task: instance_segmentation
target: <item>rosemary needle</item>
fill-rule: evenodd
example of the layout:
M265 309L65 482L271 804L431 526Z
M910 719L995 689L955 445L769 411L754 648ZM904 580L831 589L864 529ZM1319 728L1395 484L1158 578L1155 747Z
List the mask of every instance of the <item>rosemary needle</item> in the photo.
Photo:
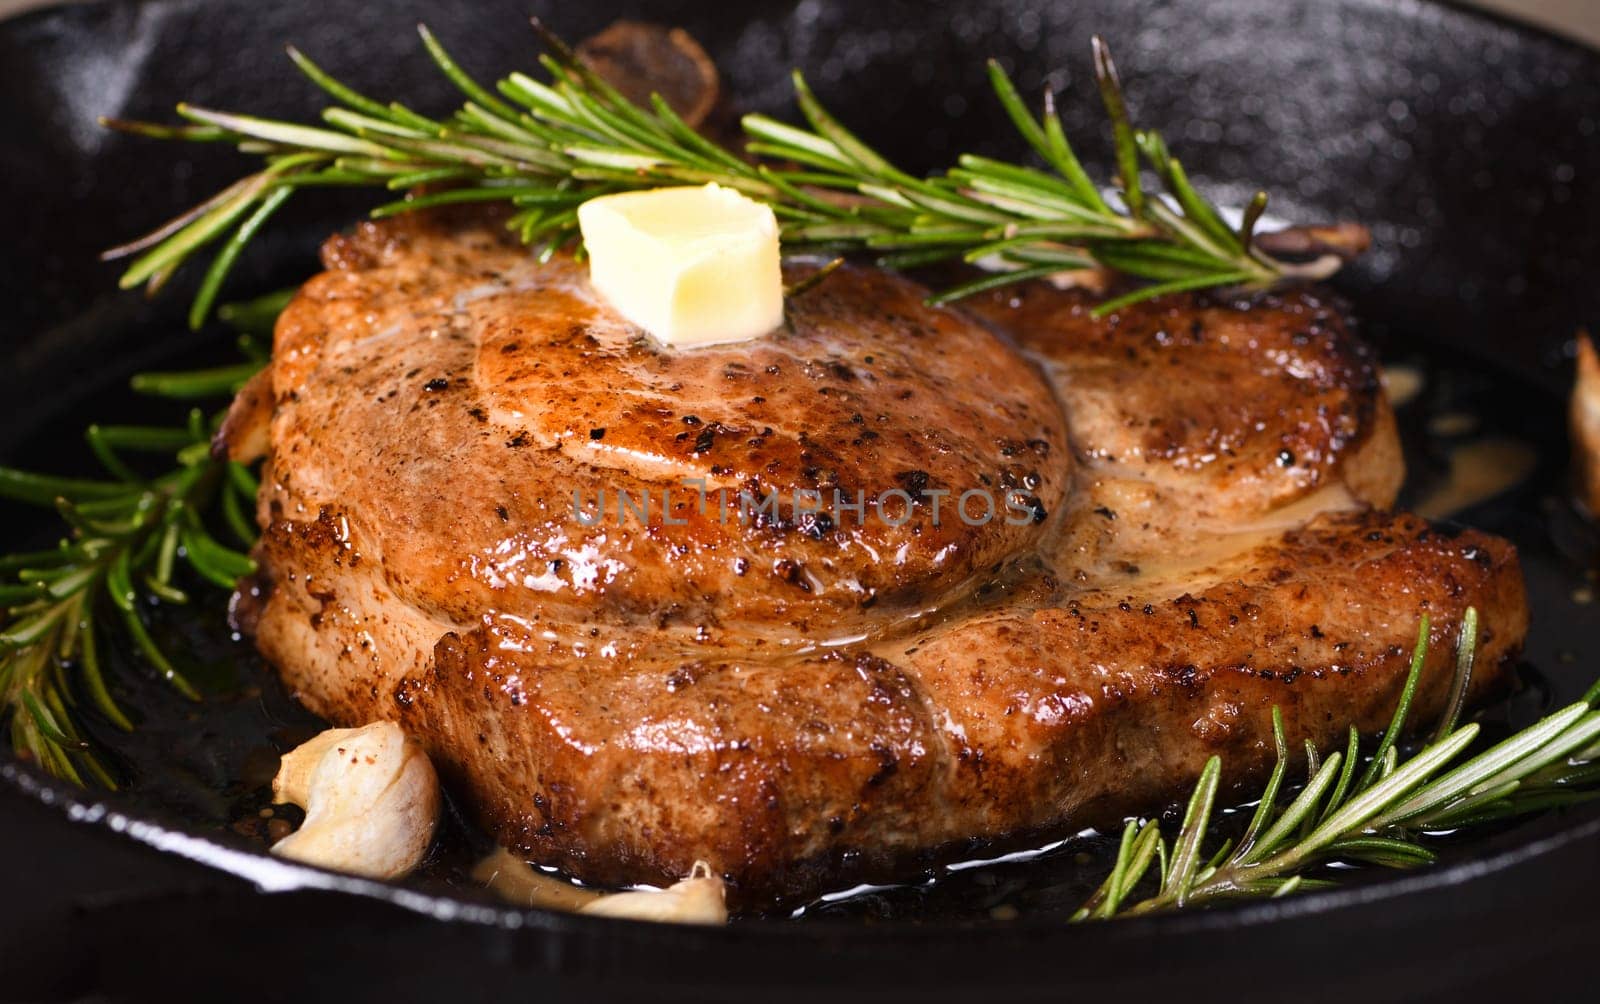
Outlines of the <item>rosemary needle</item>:
M173 427L91 425L84 436L109 478L69 479L0 467L0 497L57 510L68 532L55 549L0 556L0 723L7 723L14 752L64 780L115 787L114 774L77 719L85 702L114 727L129 732L135 722L116 700L102 670L99 645L109 633L121 633L156 674L190 699L200 696L174 661L156 643L145 624L146 608L153 603L182 604L189 598L174 580L181 560L204 580L228 589L254 566L246 554L216 540L203 515L221 506L229 532L247 549L253 541L254 477L242 465L212 458L208 443L218 420L193 409L184 423ZM174 399L225 398L262 363L258 361L189 373L142 374L133 380L136 391ZM230 311L252 322L282 307L282 296L264 303L239 305ZM144 476L132 455L167 456L174 466L163 474Z
M506 204L508 229L546 255L577 241L576 207L613 191L716 181L772 205L788 249L864 253L901 268L947 260L981 264L994 274L936 294L941 302L1052 272L1097 266L1145 283L1100 307L1101 313L1166 292L1222 286L1266 287L1287 278L1325 276L1337 263L1290 264L1265 254L1253 240L1267 197L1257 192L1236 229L1195 188L1159 133L1135 127L1108 47L1096 38L1093 61L1115 148L1115 198L1105 196L1073 152L1049 92L1035 115L998 62L989 62L989 82L1001 108L1043 167L965 155L946 171L921 178L897 167L827 110L799 73L792 78L803 127L755 114L744 117L745 151L731 151L698 134L658 96L645 108L626 99L535 20L549 53L540 59L548 81L514 73L489 89L476 82L424 26L422 44L466 100L452 115L438 120L355 92L291 48L293 64L338 103L315 126L179 105L179 127L105 120L108 127L157 139L230 143L262 158L262 167L152 233L106 254L134 257L121 282L157 287L204 248L218 247L190 313L194 327L207 317L233 262L287 199L304 187L353 186L412 193L376 207L374 217L469 201ZM1310 777L1295 796L1279 805L1290 753L1275 713L1278 762L1243 838L1206 851L1223 764L1208 762L1170 846L1155 821L1129 820L1112 871L1075 920L1192 907L1231 898L1280 896L1329 884L1313 871L1337 860L1407 868L1433 861L1429 833L1499 820L1591 798L1600 790L1600 692L1473 756L1478 726L1457 724L1476 645L1475 613L1468 613L1447 714L1435 735L1410 757L1398 753L1428 640L1424 621L1402 699L1367 768L1359 769L1360 736L1323 758L1309 748ZM83 699L119 728L133 727L102 677L97 645L108 622L121 626L154 668L184 694L195 692L145 630L141 604L185 600L172 578L180 554L204 580L226 587L251 568L250 559L216 540L201 517L220 497L225 526L247 546L254 481L249 471L208 455L209 424L199 418L178 429L92 426L87 439L111 480L69 480L0 468L0 496L57 507L71 532L57 549L0 557L0 714L8 715L15 750L65 779L115 782L72 714ZM250 363L188 374L147 374L138 389L184 400L231 393L264 359L256 345L287 298L281 295L222 311L239 328ZM174 454L178 466L160 477L142 479L121 454L132 450ZM1133 896L1154 867L1154 894Z
M1115 197L1104 196L1069 144L1051 93L1032 111L998 61L988 63L989 83L1002 110L1043 167L965 155L944 172L920 178L897 167L829 111L797 71L792 79L803 127L755 114L744 116L745 150L729 150L696 132L657 95L647 107L634 103L586 66L566 44L534 20L548 52L540 59L547 81L515 72L488 89L473 79L425 26L419 28L426 52L466 99L451 116L429 119L397 101L377 101L338 81L296 48L288 50L295 67L336 102L316 124L286 122L180 104L181 127L104 119L106 126L150 138L212 143L224 140L261 157L262 167L152 233L108 252L107 257L135 256L120 282L158 286L181 264L210 247L219 246L191 310L191 324L201 325L237 256L292 193L308 187L352 186L407 193L372 210L375 218L468 201L510 206L506 227L545 255L577 241L576 207L589 198L622 190L716 182L770 204L779 217L784 246L792 251L865 253L892 267L955 261L980 264L994 275L943 291L936 303L1054 272L1099 266L1146 283L1101 306L1101 313L1165 292L1221 286L1266 287L1286 278L1324 276L1338 266L1334 258L1297 266L1268 256L1252 239L1267 196L1257 192L1241 226L1231 229L1191 182L1159 133L1135 127L1107 45L1095 39L1094 65L1116 152Z
M1513 818L1600 797L1600 710L1594 709L1600 685L1580 701L1469 757L1479 726L1456 724L1477 644L1477 612L1470 608L1463 620L1454 680L1445 718L1431 739L1404 759L1397 754L1429 642L1424 618L1403 692L1392 720L1360 781L1352 784L1360 737L1352 730L1347 748L1312 766L1305 787L1284 806L1277 798L1289 762L1281 716L1273 709L1278 761L1244 837L1235 845L1223 844L1204 868L1195 868L1210 837L1211 808L1222 768L1221 758L1212 757L1196 785L1169 859L1158 822L1136 819L1127 821L1118 857L1104 883L1072 919L1080 920L1172 910L1232 899L1265 898L1328 885L1332 880L1312 873L1335 861L1407 869L1436 860L1427 838L1434 833ZM1155 894L1133 901L1129 895L1158 861Z

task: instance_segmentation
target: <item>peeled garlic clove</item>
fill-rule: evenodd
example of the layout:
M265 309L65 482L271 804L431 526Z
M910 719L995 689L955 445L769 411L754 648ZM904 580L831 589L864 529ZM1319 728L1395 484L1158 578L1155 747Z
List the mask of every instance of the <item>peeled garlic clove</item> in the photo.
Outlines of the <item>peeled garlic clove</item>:
M1569 429L1572 445L1577 495L1592 514L1600 514L1600 359L1587 332L1580 332L1577 341L1576 379L1569 406Z
M347 740L359 733L360 729L329 729L320 733L280 758L280 767L272 782L274 801L306 807L309 801L313 774L326 752L337 744Z
M582 907L578 912L593 915L656 922L695 924L724 924L727 920L724 883L721 878L712 874L706 862L696 862L690 877L663 890L626 892L605 896Z
M438 780L425 752L394 723L380 722L357 729L328 730L282 757L274 785L275 798L304 806L307 815L300 829L271 847L274 854L327 868L374 878L394 878L412 871L422 860L432 839L440 802Z
M509 902L522 907L554 909L572 912L605 896L597 890L578 886L538 871L521 858L501 846L491 854L480 860L471 873L472 877Z

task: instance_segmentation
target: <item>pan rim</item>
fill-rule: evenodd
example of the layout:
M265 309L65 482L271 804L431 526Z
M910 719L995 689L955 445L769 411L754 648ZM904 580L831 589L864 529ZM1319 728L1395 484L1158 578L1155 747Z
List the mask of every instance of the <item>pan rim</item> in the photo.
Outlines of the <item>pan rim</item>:
M254 884L260 892L323 890L359 896L444 921L535 932L615 930L619 923L634 931L696 940L782 937L787 940L828 941L843 937L875 944L1047 935L1086 940L1095 932L1136 939L1219 929L1249 928L1294 916L1321 915L1428 893L1525 866L1578 842L1600 838L1600 813L1575 810L1544 817L1484 840L1488 853L1337 888L1305 893L1285 900L1231 904L1201 911L1125 919L1110 925L1071 926L1036 917L992 924L946 922L869 925L829 918L798 925L782 919L751 919L725 929L678 929L554 911L472 902L455 896L354 877L273 857L263 850L233 846L208 834L188 830L128 806L118 807L121 795L75 788L4 751L0 751L0 780L5 788L55 810L65 822L95 829L110 838L133 841ZM1504 13L1476 7L1463 0L1409 0L1402 8L1440 10L1550 45L1595 56L1600 48ZM0 21L0 32L29 31L64 17L89 16L106 9L197 5L197 0L91 0L85 3L45 5ZM1383 0L1337 0L1405 15ZM1507 839L1532 829L1547 831L1526 839ZM1563 826L1539 825L1559 819Z

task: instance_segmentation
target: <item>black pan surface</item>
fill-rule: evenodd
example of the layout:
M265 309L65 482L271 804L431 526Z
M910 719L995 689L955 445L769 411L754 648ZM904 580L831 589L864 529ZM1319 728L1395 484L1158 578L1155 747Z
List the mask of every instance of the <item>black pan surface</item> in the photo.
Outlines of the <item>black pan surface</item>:
M422 18L482 77L531 66L536 49L522 18L535 10L568 38L580 38L623 14L686 26L709 49L743 108L788 113L788 67L801 66L823 99L910 168L938 167L964 151L1021 155L982 81L983 56L1005 59L1026 91L1049 79L1091 164L1105 166L1099 106L1089 91L1088 36L1103 33L1116 50L1138 119L1164 129L1202 184L1235 204L1247 193L1230 178L1269 188L1277 215L1294 220L1359 219L1373 227L1376 250L1337 281L1387 356L1423 366L1431 394L1404 415L1415 496L1436 484L1452 439L1429 431L1429 418L1445 411L1476 415L1483 432L1530 444L1541 464L1520 487L1465 514L1467 521L1513 538L1522 550L1536 618L1522 694L1486 715L1491 727L1513 727L1574 696L1600 671L1599 616L1586 598L1594 532L1565 504L1561 414L1571 333L1600 315L1600 56L1536 32L1438 4L1349 0L884 2L596 3L191 0L88 5L42 12L0 24L0 287L9 308L0 369L0 454L6 462L72 472L83 423L161 411L122 392L130 371L227 357L223 332L182 335L183 288L153 302L115 292L115 271L94 256L232 179L242 162L224 150L180 150L102 133L94 116L164 118L175 100L306 118L322 104L280 54L290 40L362 91L404 94L423 109L452 102L409 30ZM162 625L218 696L193 708L129 665L124 696L147 717L133 740L106 733L129 784L109 798L64 787L1 754L0 997L136 996L586 997L635 993L696 999L1091 994L1416 998L1559 989L1582 972L1600 929L1600 814L1575 810L1449 846L1444 866L1410 875L1361 875L1340 891L1196 914L1069 928L1062 921L1101 872L1092 840L1042 859L813 906L799 922L763 919L716 931L655 927L503 908L448 881L474 849L463 827L426 876L400 887L361 882L266 859L248 825L273 750L314 726L212 612ZM313 270L316 239L359 214L362 201L306 197L246 259L232 286L242 296L297 281ZM1 508L7 549L50 529L32 512Z

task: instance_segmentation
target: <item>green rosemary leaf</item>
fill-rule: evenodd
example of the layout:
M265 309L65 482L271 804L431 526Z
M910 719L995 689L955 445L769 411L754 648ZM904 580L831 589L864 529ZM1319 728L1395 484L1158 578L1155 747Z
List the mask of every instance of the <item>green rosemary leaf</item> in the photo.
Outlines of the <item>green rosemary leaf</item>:
M961 258L970 264L978 263L992 256L1001 256L1009 261L1038 265L1050 265L1057 271L1094 267L1095 261L1082 252L1072 248L1054 246L1028 238L1013 238L980 245L965 252Z
M1097 39L1094 58L1101 94L1112 123L1126 211L1115 209L1101 195L1072 151L1048 91L1035 117L997 63L989 66L990 82L1010 121L1048 170L965 155L953 170L919 179L899 169L824 108L801 75L793 79L804 128L757 115L746 116L747 153L766 161L751 163L692 129L658 96L634 105L539 23L534 26L550 52L538 59L550 82L515 72L496 82L500 97L474 81L426 28L418 29L433 62L463 93L466 102L440 123L411 112L396 100L386 104L336 81L295 49L293 62L338 104L323 114L322 126L305 125L180 105L180 116L202 124L191 130L136 129L163 138L234 139L241 150L261 153L266 167L142 239L113 252L145 251L123 277L156 288L172 275L177 266L232 231L212 275L221 275L264 217L236 226L269 192L320 186L366 185L400 191L419 185L461 184L460 194L432 191L379 207L379 217L460 201L504 201L526 209L543 197L573 206L598 195L668 184L717 182L768 202L784 222L783 241L815 249L871 251L940 224L976 224L969 243L957 255L891 255L881 259L906 267L919 261L959 256L983 245L1030 235L1076 244L1092 242L1087 255L1110 269L1114 259L1137 268L1127 274L1158 283L1151 293L1242 283L1268 286L1293 269L1249 249L1249 233L1260 207L1238 233L1219 226L1219 215L1187 179L1158 134L1134 130L1107 48ZM507 226L525 241L540 247L541 261L578 236L570 219L517 212ZM1140 142L1151 152L1178 208L1144 195L1137 168ZM996 263L1083 267L1073 253L1013 246ZM1142 241L1178 249L1175 257L1142 249L1117 257L1116 243ZM202 319L215 292L207 282L192 315ZM866 224L856 230L820 235L814 228ZM551 188L550 195L516 188Z
M59 547L47 550L0 555L0 573L14 573L20 569L54 567L69 563L82 554L78 548L64 540Z
M434 128L420 129L396 123L388 119L387 110L377 118L343 108L329 108L324 110L321 117L324 123L350 135L370 139L385 146L391 138L410 139L425 139L439 135L439 130Z
M152 596L161 601L173 605L186 605L189 601L188 595L183 591L151 574L147 574L141 580L144 586Z
M879 250L890 250L947 245L965 248L971 244L973 230L969 225L948 228L932 229L906 233L882 233L866 235L864 242L867 247ZM823 235L848 233L847 226L868 226L877 227L877 224L829 225L823 224L809 230L809 232Z
M77 654L85 686L93 703L106 718L123 731L132 731L133 724L111 696L100 667L92 606L85 604L79 616Z
M180 262L218 236L249 210L271 185L272 176L269 168L250 179L234 198L216 207L192 222L171 237L158 244L133 262L119 279L119 285L126 290L145 282L158 287Z
M1143 218L1145 210L1145 199L1139 175L1138 148L1117 72L1108 48L1102 38L1094 36L1092 40L1095 73L1102 100L1112 124L1114 145L1123 197L1131 216L1136 219Z
M546 186L485 185L484 187L456 188L416 196L377 207L370 212L371 218L383 218L430 207L476 202L515 201L518 205L571 202L573 198L569 193L554 191Z
M746 151L754 155L808 165L824 171L833 171L852 188L859 183L859 178L851 173L852 166L843 153L830 141L757 114L751 114L743 119L744 127L749 134L758 138L746 145Z
M458 167L441 167L419 170L411 170L407 173L395 174L384 187L394 191L400 191L441 182L474 180L480 177L482 172L474 168Z
M1392 825L1447 805L1454 799L1470 795L1492 780L1496 785L1515 781L1554 760L1558 760L1585 747L1600 734L1600 712L1591 711L1587 705L1580 702L1511 737L1439 779L1425 791L1392 808L1374 821L1374 827Z
M1236 845L1232 838L1228 838L1220 845L1202 870L1202 875L1208 875L1213 873L1226 861Z
M178 113L183 117L229 131L236 136L260 139L289 149L328 154L356 155L383 158L392 153L383 145L336 131L249 116L223 112L187 104L179 104Z
M1061 197L1059 193L1048 192L1034 186L997 176L959 170L952 171L950 177L964 186L961 192L968 198L992 209L1003 210L1027 220L1060 221L1064 219L1080 219L1086 224L1096 224L1104 218ZM1117 231L1102 225L1094 225L1094 230L1108 237L1117 237Z
M958 159L958 168L951 170L947 176L963 183L986 179L1008 182L1014 187L1058 200L1062 207L1089 219L1104 219L1104 213L1095 211L1092 207L1082 205L1078 193L1069 183L1033 168L1014 165L975 155L963 154Z
M0 584L0 607L15 607L27 602L41 598L45 593L38 583L27 583L15 585Z
M1468 724L1440 742L1429 747L1366 790L1359 792L1289 853L1302 858L1333 842L1344 832L1356 825L1372 818L1409 793L1433 772L1467 748L1477 736L1478 726Z
M1427 651L1431 624L1427 614L1423 614L1419 622L1418 637L1415 644L1409 670L1389 726L1385 731L1374 754L1372 762L1354 789L1358 793L1369 787L1377 778L1380 766L1386 754L1397 742L1405 725L1420 677Z
M1272 711L1273 734L1276 751L1276 761L1251 820L1244 834L1239 838L1238 849L1241 856L1247 854L1254 848L1257 838L1271 822L1276 809L1277 795L1288 770L1288 753L1281 710L1275 706Z
M93 564L85 567L75 569L53 579L46 588L46 595L54 599L64 599L87 588L103 574L101 569Z
M737 174L751 174L751 166L725 149L708 140L682 120L667 101L658 94L652 93L650 100L653 113L665 133L683 147L697 153L708 162L721 165Z
M327 74L295 46L290 45L285 48L288 56L306 77L336 100L362 113L378 119L396 121L395 113L383 104L368 98Z
M1132 846L1128 863L1123 873L1114 897L1107 905L1113 913L1140 882L1158 856L1164 863L1166 855L1158 825L1147 823L1140 828ZM1171 867L1164 864L1163 874Z
M1095 317L1102 318L1133 304L1165 295L1199 289L1237 284L1247 281L1250 277L1248 273L1216 273L1199 275L1186 279L1176 279L1139 288L1119 297L1100 303L1090 314Z
M170 583L174 570L181 529L179 521L182 515L182 508L175 503L164 516L161 534L155 538L157 542L152 556L155 563L153 577L156 581L166 584Z
M150 636L137 610L131 607L119 608L121 619L136 647L161 677L185 697L198 701L201 695L183 674L179 672Z
M194 125L169 125L128 120L102 116L97 120L99 125L113 131L155 139L195 142L226 142L234 140L232 132L214 126Z
M253 503L259 493L259 481L246 465L236 462L231 462L226 465L226 474L236 491L242 495L245 500Z
M878 256L875 260L880 267L899 269L913 269L960 259L961 251L959 244L946 247L915 251L902 251Z
M225 520L230 530L241 545L248 548L254 545L257 536L255 526L245 512L245 502L241 500L241 494L230 487L221 492L221 504Z
M1326 848L1329 856L1336 859L1345 859L1400 868L1412 867L1433 863L1438 856L1429 849L1405 840L1377 837L1362 837L1333 842Z
M1208 828L1221 774L1221 758L1214 756L1207 761L1187 808L1170 864L1165 895L1172 896L1180 906L1187 901L1199 861L1200 847Z
M1071 178L1070 164L1075 163L1069 152L1065 159L1061 158L1061 150L1046 133L1044 125L1034 120L1011 80L997 60L990 59L986 65L991 86L1013 124L1030 145L1065 178ZM1088 205L1094 204L1083 198L1082 190L1069 186L1063 186L1078 195L1079 200ZM1047 112L1046 119L1052 118Z
M982 278L946 289L928 298L927 302L933 305L940 305L956 301L979 293L1031 279L1047 277L1061 270L1058 265L1044 265L1004 272L993 273Z
M37 726L49 741L63 748L78 751L86 750L89 746L84 741L72 738L63 733L57 725L54 717L39 701L30 690L21 691L21 700Z
M293 189L282 186L269 192L256 207L253 213L242 222L214 259L193 302L188 318L191 330L198 330L208 315L223 282L241 252L278 208L292 195Z
M1074 915L1074 920L1086 919L1091 916L1100 916L1102 907L1109 899L1125 869L1139 825L1136 821L1130 819L1125 823L1117 856L1113 867L1096 891Z
M58 499L80 500L121 498L127 491L126 485L121 483L69 478L35 474L7 467L0 467L0 497L40 506L54 506Z
M149 248L162 246L175 239L193 222L205 216L219 207L233 203L245 193L255 182L256 176L252 175L235 182L207 200L180 214L143 237L109 249L101 254L101 260L108 261L119 259Z
M5 631L0 633L0 649L7 648L19 649L29 647L47 636L64 615L64 609L59 605L54 605L41 612L28 617L12 625Z
M256 572L255 562L247 556L221 545L201 526L190 509L189 517L181 527L179 534L185 558L201 574L222 588L231 590L239 578Z
M915 184L915 179L902 173L837 121L819 102L800 72L796 70L791 75L797 103L802 113L814 130L832 144L847 162L863 170L872 178Z
M1215 259L1219 268L1235 265L1245 272L1254 274L1259 267L1253 259L1240 253L1233 244L1231 233L1227 242L1221 243L1202 226L1180 211L1176 211L1162 198L1150 198L1146 204L1146 212L1149 219L1160 225L1161 229L1177 247L1189 247Z
M1214 208L1199 195L1190 183L1180 161L1172 157L1161 134L1151 131L1139 131L1135 137L1135 141L1182 210L1184 217L1198 227L1220 248L1237 253L1243 250L1237 234L1221 218Z
M1052 92L1047 89L1044 93L1043 125L1052 154L1046 158L1068 181L1077 192L1083 204L1110 218L1115 218L1096 186L1088 176L1069 144L1064 132Z
M1146 240L1109 243L1093 247L1096 258L1111 268L1144 278L1164 280L1180 280L1215 275L1219 266L1226 267L1217 258L1203 251Z
M1307 870L1338 861L1393 868L1424 867L1437 857L1424 840L1429 834L1559 808L1600 797L1600 715L1584 701L1549 717L1461 763L1456 762L1479 737L1475 724L1453 728L1402 762L1397 743L1382 744L1368 769L1372 779L1365 787L1354 784L1353 768L1359 752L1359 735L1351 728L1347 748L1311 770L1312 778L1261 839L1250 840L1259 820L1272 818L1279 772L1276 768L1250 827L1231 857L1223 846L1187 885L1167 883L1149 900L1108 910L1107 897L1099 893L1073 918L1079 920L1197 905L1225 899L1271 896L1328 885L1331 880L1306 877ZM1407 680L1385 738L1395 738L1405 726L1407 705L1416 686L1417 667L1425 660L1428 628L1423 624ZM1476 634L1476 616L1464 616L1458 640L1454 690L1470 677ZM1287 746L1278 734L1279 770L1287 759ZM1203 839L1186 826L1179 838L1187 843ZM1210 780L1198 784L1194 798L1202 798ZM1446 722L1454 715L1453 700L1446 710Z
M419 24L417 30L429 55L450 81L454 84L472 101L498 115L508 119L514 119L518 116L514 109L502 102L484 89L450 57L444 47L426 26Z
M290 287L247 301L225 304L218 308L218 317L237 331L258 336L270 336L278 316L298 291L298 287Z
M1332 785L1339 774L1343 754L1335 752L1312 777L1308 783L1259 840L1240 860L1246 862L1259 861L1278 850L1297 832L1305 819L1314 817L1324 792Z
M137 374L129 384L136 392L162 397L177 399L213 398L236 393L261 367L255 363L242 363L201 370L182 372L154 372Z
M1342 804L1350 790L1358 762L1360 747L1360 732L1352 725L1348 733L1347 747L1343 755L1342 767L1337 781L1318 818L1319 823L1326 820L1333 810Z
M1451 688L1445 704L1446 710L1433 735L1433 741L1437 741L1455 730L1463 711L1475 664L1478 628L1478 613L1475 607L1467 607L1458 634L1456 666Z
M101 426L91 425L85 431L85 438L92 451L111 475L127 483L139 483L142 479L117 456L113 444L109 442Z
M172 453L193 443L196 439L190 430L166 427L144 426L98 425L88 427L94 432L86 434L86 439L92 437L109 449L120 449L158 453Z

